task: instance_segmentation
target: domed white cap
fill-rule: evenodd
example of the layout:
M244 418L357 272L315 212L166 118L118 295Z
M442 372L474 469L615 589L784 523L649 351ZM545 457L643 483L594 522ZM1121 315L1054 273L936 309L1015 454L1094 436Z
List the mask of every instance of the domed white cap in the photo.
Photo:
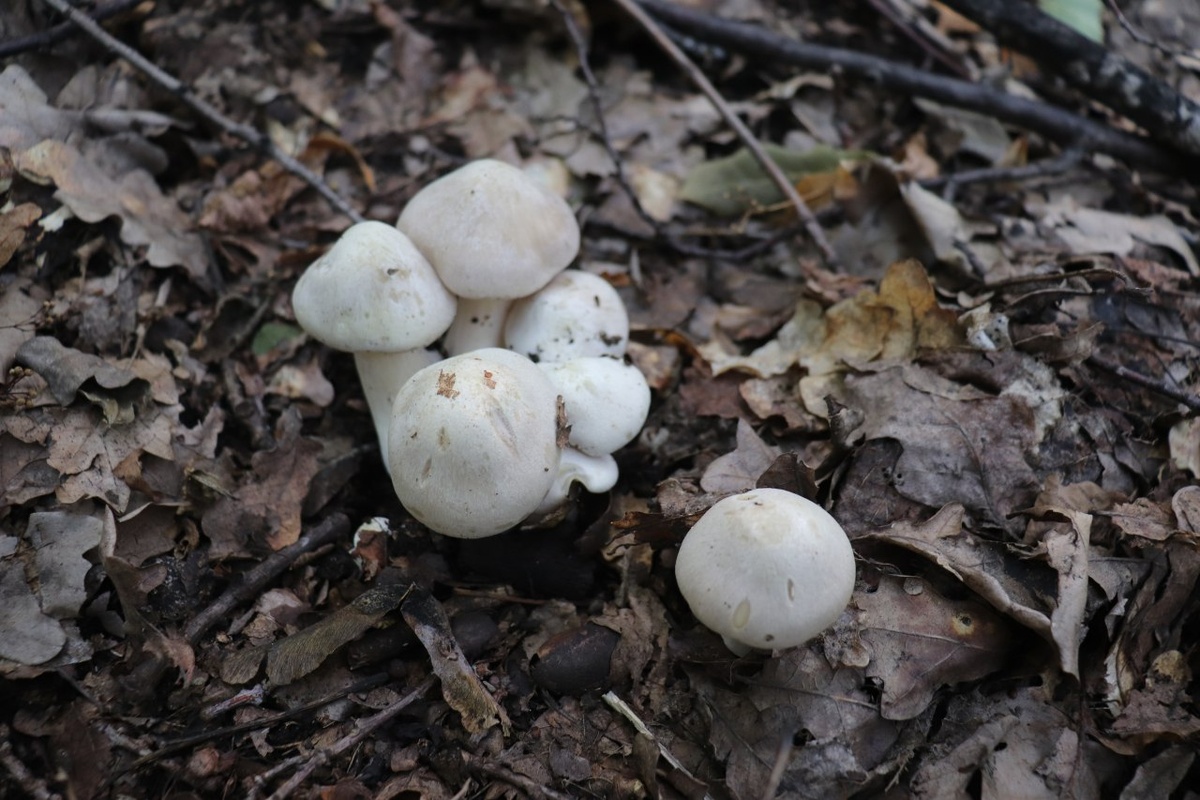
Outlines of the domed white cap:
M628 314L617 291L600 276L576 270L569 270L559 274L539 291L514 303L505 322L505 346L541 363L585 356L624 355L630 334Z
M406 233L434 266L445 285L456 295L468 298L517 298L536 292L575 258L581 241L578 223L567 203L514 166L495 160L485 159L472 162L425 186L411 199L398 218L397 227Z
M537 510L558 474L560 452L557 443L557 392L539 368L524 357L507 350L490 348L455 356L425 368L413 375L397 393L388 440L388 456L394 488L401 502L412 515L434 531L459 538L475 538L496 534L516 525Z
M570 427L569 443L587 455L599 456L613 453L635 438L644 424L650 407L651 394L644 376L636 367L620 358L608 356L595 356L539 364L563 398L567 421Z
M403 233L379 221L366 221L350 227L330 249L306 269L294 288L292 302L297 321L308 333L328 346L347 351L403 351L426 346L436 340L452 323L458 302L440 281L432 266Z
M679 550L674 570L679 588L698 621L722 636L731 650L743 653L749 648L783 649L804 643L834 623L849 602L855 582L855 562L850 542L840 525L819 506L795 494L777 489L757 489L722 499L712 506L688 532Z

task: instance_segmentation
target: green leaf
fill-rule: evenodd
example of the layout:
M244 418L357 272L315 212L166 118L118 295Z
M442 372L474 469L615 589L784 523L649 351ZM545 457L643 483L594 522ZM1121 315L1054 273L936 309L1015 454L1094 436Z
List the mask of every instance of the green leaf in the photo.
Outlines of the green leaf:
M680 193L680 198L722 216L737 216L753 210L771 206L783 202L784 196L748 150L743 149L730 156L706 162L695 167L687 177ZM764 149L793 184L805 176L834 171L843 160L859 160L868 156L866 152L835 149L827 146L818 146L802 152L767 144Z
M1091 40L1102 43L1104 39L1104 30L1102 22L1103 0L1039 0L1038 5L1043 12L1067 25Z
M283 342L302 335L303 330L293 324L278 322L266 322L256 333L252 343L252 353L257 356L263 356Z

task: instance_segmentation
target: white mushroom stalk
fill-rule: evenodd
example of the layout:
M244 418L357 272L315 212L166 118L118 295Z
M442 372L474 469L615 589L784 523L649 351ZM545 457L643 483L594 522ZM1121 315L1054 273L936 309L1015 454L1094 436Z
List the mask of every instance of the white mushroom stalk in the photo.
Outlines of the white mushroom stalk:
M348 228L329 251L307 268L293 290L292 302L297 321L309 334L328 346L358 354L367 354L356 360L382 451L386 453L391 401L402 384L433 357L424 350L444 333L455 317L458 302L439 279L431 264L404 234L383 222L367 221Z
M751 649L782 649L803 644L834 623L848 604L855 583L855 562L850 542L840 525L821 507L797 495L778 489L758 489L721 499L708 510L686 535L676 558L675 570L678 587L698 621L722 636L728 649L743 655Z
M456 317L443 338L443 348L448 356L457 355L479 349L503 346L503 330L508 313L514 301L509 298L484 298L478 299L460 298Z
M430 529L455 538L475 538L492 535L514 527L536 511L553 486L559 467L557 395L551 383L532 361L510 351L492 348L452 357L419 371L398 391L390 430L388 455L395 492L408 511Z

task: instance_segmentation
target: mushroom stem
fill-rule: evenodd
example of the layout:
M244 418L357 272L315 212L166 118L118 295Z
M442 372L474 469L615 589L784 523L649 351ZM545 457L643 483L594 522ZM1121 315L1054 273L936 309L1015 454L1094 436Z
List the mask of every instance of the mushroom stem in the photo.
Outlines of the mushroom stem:
M400 352L369 352L361 351L353 353L360 380L373 421L384 463L388 465L388 433L391 423L394 399L399 390L415 372L440 360L441 356L435 350L421 348Z
M572 484L579 483L591 493L597 494L609 491L617 482L619 475L619 469L614 458L610 455L588 455L573 447L562 448L558 470L555 475L554 481L546 495L532 516L537 517L549 515L563 505L569 497Z
M455 319L446 333L443 341L444 349L449 357L484 348L502 347L504 326L510 308L514 301L508 298L460 298Z

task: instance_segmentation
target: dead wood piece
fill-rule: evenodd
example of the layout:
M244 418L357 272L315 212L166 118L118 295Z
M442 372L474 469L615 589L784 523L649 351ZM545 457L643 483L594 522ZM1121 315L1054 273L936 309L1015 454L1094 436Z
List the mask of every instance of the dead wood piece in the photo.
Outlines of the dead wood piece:
M0 42L0 58L6 58L51 45L78 33L79 29L69 21L33 34ZM97 6L90 16L94 20L103 21L133 8L143 2L143 0L116 0Z
M327 748L315 752L304 760L304 765L290 779L271 794L268 800L284 800L298 789L306 786L313 772L321 765L327 763L333 758L357 747L367 738L423 696L435 683L434 676L428 676L415 687L394 702L375 714L357 723L354 731L338 740Z
M1033 6L1008 0L946 0L947 5L982 26L1004 45L1020 51L1053 71L1074 87L1144 127L1150 135L1193 156L1200 156L1200 106L1131 62Z
M50 791L44 779L36 775L13 753L11 745L10 731L7 725L0 725L0 765L8 774L22 791L35 800L61 800L61 795ZM3 781L0 781L0 789L3 789Z
M487 777L502 781L523 791L530 797L549 800L568 800L571 796L557 791L541 784L528 777L522 775L484 758L463 751L462 756L468 769Z
M176 96L182 102L205 119L227 133L249 144L310 185L335 208L356 223L364 221L364 217L336 192L319 176L298 160L279 149L266 134L250 126L238 123L226 117L214 107L194 94L187 85L158 67L132 48L109 34L92 18L70 5L66 0L42 0L48 5L68 18L70 22L111 52L128 62L156 84Z
M1181 170L1200 174L1200 163L1182 163L1179 156L1142 137L1117 130L1048 104L1016 96L987 86L934 74L886 59L849 50L797 41L758 26L701 13L658 0L640 0L640 5L655 16L690 33L754 57L806 69L839 70L847 75L871 81L883 88L926 98L958 108L979 112L1027 129L1065 146L1105 153L1139 166L1178 174Z
M715 87L683 51L634 0L614 0L618 5L641 26L655 42L685 73L688 77L707 97L795 210L809 236L820 251L827 267L837 267L838 259L817 219L797 190L778 165L766 152L756 137L729 106Z
M1168 383L1164 380L1154 378L1132 370L1125 366L1094 355L1087 359L1086 363L1103 371L1148 389L1167 398L1184 405L1192 411L1200 411L1200 396L1190 393Z
M227 617L234 608L243 603L256 598L269 583L285 571L301 555L345 536L350 530L350 521L343 513L333 513L292 544L272 554L246 573L210 605L189 622L183 631L188 642L194 646L211 627Z

